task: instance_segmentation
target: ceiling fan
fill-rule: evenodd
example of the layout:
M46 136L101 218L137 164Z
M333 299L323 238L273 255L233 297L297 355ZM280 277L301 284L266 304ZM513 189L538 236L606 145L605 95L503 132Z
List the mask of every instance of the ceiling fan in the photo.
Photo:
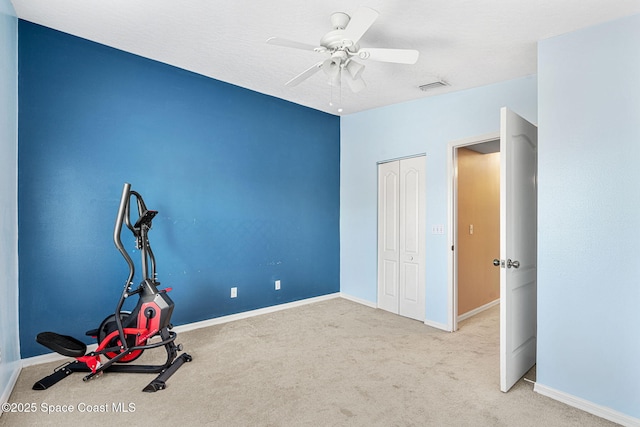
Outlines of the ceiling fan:
M343 76L352 92L359 92L367 86L361 76L365 66L354 60L357 58L364 61L369 60L405 64L415 64L419 55L418 50L404 49L370 48L361 48L358 43L362 37L374 23L380 14L376 11L366 7L359 7L352 17L342 12L333 13L330 18L333 29L322 37L318 46L308 44L276 37L272 37L267 40L268 44L313 51L324 54L328 54L329 58L320 61L285 83L286 86L295 86L310 77L321 69L329 76L329 83L336 86L340 85Z

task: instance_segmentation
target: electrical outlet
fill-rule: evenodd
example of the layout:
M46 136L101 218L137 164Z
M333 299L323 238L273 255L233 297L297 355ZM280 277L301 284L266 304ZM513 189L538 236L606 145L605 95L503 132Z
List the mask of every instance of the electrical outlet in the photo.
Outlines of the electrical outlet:
M281 288L281 282L280 280L276 280L275 283L275 290L280 290Z
M231 290L230 297L232 298L236 298L237 296L237 287L232 287Z

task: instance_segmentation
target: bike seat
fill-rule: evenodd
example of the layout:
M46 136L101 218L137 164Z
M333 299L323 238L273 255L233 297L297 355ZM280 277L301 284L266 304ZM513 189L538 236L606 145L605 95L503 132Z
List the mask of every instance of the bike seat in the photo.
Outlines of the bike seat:
M36 336L36 341L55 352L65 356L77 358L85 355L86 351L86 344L70 336L60 334L52 332L41 332Z

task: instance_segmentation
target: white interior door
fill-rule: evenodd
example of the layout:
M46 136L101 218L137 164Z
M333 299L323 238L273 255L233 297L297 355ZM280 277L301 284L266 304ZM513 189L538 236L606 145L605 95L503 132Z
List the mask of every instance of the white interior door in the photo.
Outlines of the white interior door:
M399 297L398 284L400 277L399 261L400 257L399 245L400 181L400 164L398 161L383 163L378 166L378 308L398 314L399 306Z
M504 107L501 112L500 148L501 152L500 201L500 384L502 392L508 391L536 362L537 258L537 127Z
M379 164L378 182L378 307L391 312L422 321L425 317L425 214L425 158L422 156Z
M424 270L426 261L425 256L425 208L425 157L417 157L400 160L400 270L399 293L399 315L423 321L425 317L425 291Z

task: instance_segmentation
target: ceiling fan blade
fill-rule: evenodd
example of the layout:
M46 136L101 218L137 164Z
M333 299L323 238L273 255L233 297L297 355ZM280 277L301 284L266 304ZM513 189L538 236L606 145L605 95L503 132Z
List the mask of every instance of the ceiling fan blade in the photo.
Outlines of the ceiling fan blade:
M281 38L277 37L272 37L265 41L269 44L298 49L315 51L318 47L318 46L308 44L286 39Z
M363 77L358 77L354 79L348 72L344 73L342 73L348 85L352 92L357 93L365 89L366 88L366 84L362 78Z
M375 48L363 48L358 51L359 58L365 60L367 59L384 62L388 62L406 64L414 64L418 61L419 53L417 50L407 49L397 49Z
M359 7L351 18L344 31L343 39L351 42L351 45L355 45L366 32L374 23L379 15L380 14L376 11L367 7Z
M315 64L306 70L296 76L287 82L286 81L285 86L293 87L297 85L311 76L321 69L324 61L322 61Z

